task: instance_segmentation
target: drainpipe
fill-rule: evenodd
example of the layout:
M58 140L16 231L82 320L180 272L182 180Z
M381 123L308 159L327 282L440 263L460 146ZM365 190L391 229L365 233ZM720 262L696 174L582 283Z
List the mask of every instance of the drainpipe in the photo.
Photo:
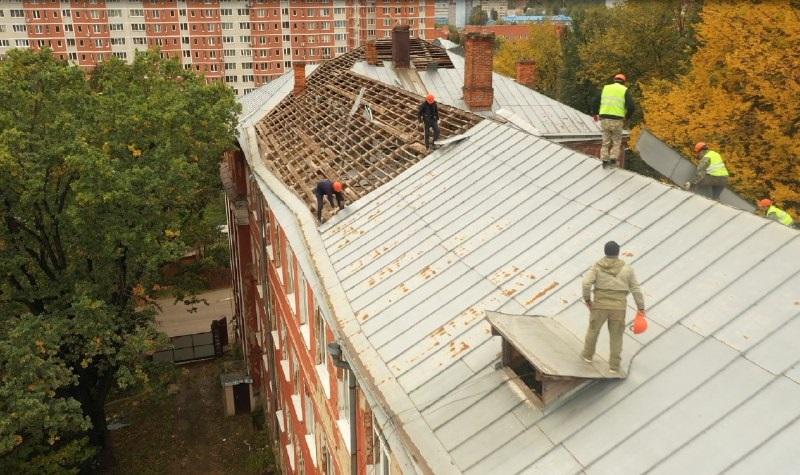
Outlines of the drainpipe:
M332 342L327 345L328 352L335 367L340 368L348 372L348 379L349 383L348 388L351 407L349 413L350 440L351 454L351 475L358 475L357 456L357 439L356 422L357 424L356 411L357 405L354 404L357 397L355 376L347 362L342 359L342 353L341 346L336 342Z
M350 442L352 450L351 457L351 475L358 475L357 458L357 443L356 420L357 404L355 404L356 398L356 383L354 374L348 366L349 378L349 396L351 404L350 417Z

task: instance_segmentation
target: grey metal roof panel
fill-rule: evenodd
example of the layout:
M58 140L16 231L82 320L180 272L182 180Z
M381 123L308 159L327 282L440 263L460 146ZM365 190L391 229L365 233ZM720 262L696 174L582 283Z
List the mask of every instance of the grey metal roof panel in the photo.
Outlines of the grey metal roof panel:
M504 432L496 434L489 438L480 438L480 444L470 441L464 444L455 451L457 459L462 461L462 465L466 465L465 473L483 474L488 473L498 473L511 474L524 467L529 463L531 459L547 453L554 446L536 426L518 433ZM492 448L487 456L481 456L485 452L486 447Z
M760 218L622 170L601 170L597 161L500 124L485 121L477 126L473 137L439 150L355 204L353 212L321 230L364 334L420 412L402 416L415 422L412 430L428 430L449 451L454 465L468 473L492 473L493 454L519 452L505 459L511 473L604 471L616 445L644 448L629 463L634 467L668 463L698 443L708 444L703 434L745 409L748 390L765 384L765 370L787 373L780 377L797 386L799 353L790 346L800 335L800 325L793 321L800 307L797 233ZM603 242L614 238L622 244L622 257L632 264L643 286L651 327L643 335L624 334L624 362L634 362L625 381L593 384L543 412L526 404L516 386L504 380L508 371L496 369L501 341L491 335L482 311L548 314L579 339L585 332L588 316L580 295L580 277L600 256ZM521 453L516 437L540 441L539 430L548 442ZM769 390L769 385L753 397L794 397L795 390ZM782 433L776 428L748 446L754 449ZM720 405L714 406L714 397L727 382L732 386ZM603 331L598 347L602 355L607 354L608 337ZM779 417L788 425L794 416L790 411ZM704 412L691 419L693 408Z
M704 382L692 392L668 409L659 413L656 406L640 429L602 455L586 468L588 474L643 473L661 460L669 457L671 453L682 446L686 441L700 434L705 428L721 419L771 381L772 375L755 365L743 359L737 358L728 366Z
M800 419L796 418L765 442L728 468L726 473L733 475L749 475L757 473L770 474L784 474L788 475L796 473L799 465L797 457L797 444L800 439Z
M696 437L688 441L677 451L654 468L651 473L658 474L693 473L718 473L748 457L750 452L769 442L772 437L780 432L787 423L795 420L800 414L800 386L785 377L778 377L770 384L748 399L740 406ZM795 461L780 470L797 470L796 449L794 449Z

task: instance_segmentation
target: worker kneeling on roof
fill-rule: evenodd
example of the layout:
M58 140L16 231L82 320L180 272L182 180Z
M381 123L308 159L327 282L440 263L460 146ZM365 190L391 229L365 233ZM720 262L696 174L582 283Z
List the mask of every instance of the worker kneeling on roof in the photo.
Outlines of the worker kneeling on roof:
M622 345L628 292L632 293L638 309L644 311L644 302L643 295L633 269L618 257L620 248L616 242L610 240L604 247L605 257L596 262L585 275L582 282L582 292L585 303L590 310L590 321L586 336L582 358L587 362L591 362L594 355L600 331L607 320L610 338L609 370L612 374L620 371ZM594 299L592 299L592 288L594 288Z
M318 221L322 222L322 211L324 204L323 198L326 196L332 208L334 205L333 198L335 194L339 209L343 209L345 208L343 191L347 188L347 185L338 181L332 181L327 179L318 182L314 190L314 194L316 198L317 208L317 217Z

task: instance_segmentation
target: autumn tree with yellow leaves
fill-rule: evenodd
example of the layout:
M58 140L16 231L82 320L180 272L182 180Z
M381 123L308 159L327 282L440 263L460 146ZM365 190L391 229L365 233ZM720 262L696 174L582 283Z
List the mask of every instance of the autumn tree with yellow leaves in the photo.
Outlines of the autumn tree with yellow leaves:
M796 2L775 1L757 3L706 1L697 31L701 45L693 57L690 71L675 81L655 80L643 85L646 124L656 135L688 156L693 156L692 146L701 140L722 154L732 174L731 183L735 190L750 199L769 197L797 216L800 209L800 67L800 9Z
M564 59L560 39L560 31L558 26L554 24L536 24L530 26L530 31L527 38L518 40L507 40L501 41L499 49L494 58L494 70L501 74L511 77L516 77L516 65L521 60L534 60L537 65L537 90L551 97L558 97L560 92L560 75L564 65Z

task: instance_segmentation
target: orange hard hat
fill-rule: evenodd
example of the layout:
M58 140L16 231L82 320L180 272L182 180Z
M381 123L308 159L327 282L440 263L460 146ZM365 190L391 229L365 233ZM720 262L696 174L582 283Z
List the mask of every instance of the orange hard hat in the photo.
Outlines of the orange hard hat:
M771 206L773 203L773 201L765 198L758 201L757 203L760 208L765 208Z
M433 94L429 94L426 96L426 100L427 102L433 104L431 103L435 102L435 99Z
M639 310L636 315L633 324L631 325L631 329L634 334L640 334L647 330L648 323L647 322L645 313L643 310Z
M704 142L697 142L694 147L695 153L699 153L700 151L708 148L707 144Z
M621 73L617 74L614 77L615 80L620 80L624 82L628 80L627 79L625 75Z
M343 189L343 184L340 182L337 181L333 183L333 190L338 193L342 191Z

